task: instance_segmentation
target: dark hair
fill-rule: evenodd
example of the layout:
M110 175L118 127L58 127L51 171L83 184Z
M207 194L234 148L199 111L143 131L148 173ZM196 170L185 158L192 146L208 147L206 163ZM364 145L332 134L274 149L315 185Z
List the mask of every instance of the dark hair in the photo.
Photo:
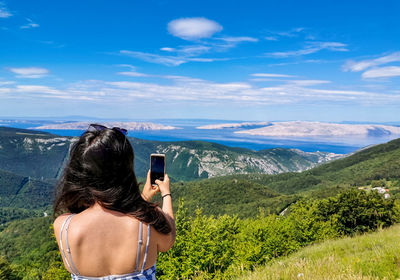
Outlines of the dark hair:
M165 234L171 232L171 227L163 213L159 209L156 204L147 202L142 198L134 171L134 154L132 146L125 135L116 129L106 129L102 130L88 131L83 133L77 142L72 145L69 161L57 186L56 196L54 204L54 216L68 211L72 213L79 213L93 205L96 201L105 208L131 215L139 220L154 226L157 231Z

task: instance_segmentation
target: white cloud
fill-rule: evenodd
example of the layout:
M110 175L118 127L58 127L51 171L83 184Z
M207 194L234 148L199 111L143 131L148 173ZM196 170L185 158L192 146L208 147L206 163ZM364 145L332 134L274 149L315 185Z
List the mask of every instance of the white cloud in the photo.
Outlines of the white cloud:
M10 93L13 91L9 88L0 88L0 94Z
M277 37L271 36L268 36L264 37L266 40L271 41L276 41L279 39Z
M324 80L289 80L288 83L300 86L310 86L324 84L330 83L330 81Z
M160 48L161 51L163 51L171 53L175 53L178 55L176 56L185 57L191 57L198 56L205 53L209 52L212 48L209 46L199 44L197 45L189 45L181 46L176 48L166 47Z
M216 87L224 89L228 91L233 91L238 90L251 89L252 87L252 86L246 83L242 83L236 82L238 83L227 83L215 84Z
M384 78L391 77L400 76L400 67L398 66L387 66L389 67L384 67L371 69L366 71L362 74L362 78L368 79L373 78Z
M400 96L390 94L378 93L366 91L310 88L306 86L328 83L328 81L312 80L303 80L308 82L298 82L294 84L288 83L286 81L279 86L271 87L258 87L251 84L241 82L219 83L187 77L173 76L171 79L172 84L165 85L163 84L120 81L116 82L100 82L93 84L93 90L86 86L82 92L94 90L95 92L100 90L106 93L104 99L113 98L127 100L152 100L156 99L163 102L186 101L205 102L214 104L219 103L228 106L235 103L246 104L263 104L267 105L276 104L298 103L333 102L348 102L361 104L368 103L366 104L389 103L400 102ZM89 92L84 95L90 96Z
M166 47L162 47L164 48L160 48L160 50L168 52L173 52L177 50L174 48Z
M13 81L0 81L0 86L8 85L15 84L15 82Z
M25 68L8 68L8 70L16 74L18 78L40 78L46 76L49 72L47 69L39 67L29 67Z
M219 39L229 43L233 43L250 42L258 42L259 40L257 38L244 36L238 37L222 37L217 39Z
M82 100L93 101L97 99L96 95L99 95L98 91L96 90L91 91L85 90L85 86L86 85L82 84L82 88L78 90L71 88L67 90L58 89L51 87L43 85L18 85L14 88L9 88L8 94L12 94L12 97L17 98L32 98L36 99L39 98L63 99L67 100L67 99L75 101L78 100Z
M374 67L385 64L393 62L399 62L400 60L400 51L374 59L371 59L359 61L358 62L350 60L351 61L347 61L343 68L344 71L358 72L361 71L368 69L366 68Z
M236 37L230 36L223 36L225 37L220 37L212 38L206 43L204 43L211 47L211 50L217 52L224 52L232 48L234 48L239 44L246 42L250 42L254 43L259 41L259 39L257 38L245 36L240 36Z
M123 50L121 50L120 53L131 57L140 59L145 61L148 62L166 65L169 66L178 66L182 64L187 62L187 60L176 56L165 56L154 54L142 52Z
M120 64L122 65L117 65L121 67L126 67L130 68L130 71L127 71L117 72L118 76L119 75L134 77L147 77L152 76L144 73L141 73L136 71L136 67L133 66L128 64Z
M127 104L141 102L151 102L155 100L169 104L179 102L191 102L211 104L219 104L224 107L236 104L259 105L290 104L310 104L327 103L332 104L345 102L351 104L400 104L400 96L392 93L365 91L338 89L331 86L329 89L311 88L306 86L328 83L327 81L313 80L295 80L293 84L286 80L282 81L279 85L271 87L260 87L253 84L241 82L219 83L189 77L175 76L153 76L169 79L168 83L157 83L125 81L106 81L92 80L80 82L60 88L43 85L12 85L1 87L2 98L26 98L30 99L45 98L72 100L82 100L100 103L107 103L114 102Z
M203 80L198 78L194 78L185 76L171 75L165 75L163 76L158 76L161 78L173 80L178 84L191 83L199 83L206 82Z
M289 86L295 86L304 87L318 85L330 83L332 82L325 80L290 80L284 79L286 80L280 79L274 79L277 78L293 78L297 76L281 74L260 73L255 73L250 75L257 77L261 77L259 78L251 79L251 81L260 82L271 81L278 82L276 81L286 82L286 87Z
M187 45L189 46L184 46L180 48L176 49L176 52L182 55L191 56L196 56L207 52L210 51L211 47L203 45Z
M140 59L148 62L166 65L169 66L177 66L189 62L212 62L216 61L229 60L229 58L212 58L198 57L204 54L212 52L221 52L226 51L231 48L236 47L239 43L248 42L258 42L257 38L246 36L234 36L212 37L215 33L222 30L222 26L216 22L208 19L198 17L200 18L182 18L171 21L168 25L169 34L190 41L196 41L196 44L186 45L174 47L161 47L162 54L137 51L121 50L120 54Z
M298 28L294 28L288 31L282 32L276 32L277 35L284 37L295 37L299 35L297 34L305 30L305 28L299 27Z
M40 43L53 46L55 48L61 48L65 47L65 44L60 44L54 41L48 41L44 40L46 41L39 40L38 42L40 42Z
M228 60L224 58L210 58L190 57L194 54L185 54L187 55L180 54L174 56L172 55L167 55L169 56L142 52L124 50L120 50L120 54L135 58L140 59L147 62L160 64L168 66L178 66L185 63L190 62L210 62Z
M230 60L227 58L188 58L187 61L202 62L208 62L221 61Z
M7 18L12 16L13 15L7 8L3 2L0 2L0 18Z
M209 38L214 34L221 31L223 28L220 24L212 20L207 19L203 17L199 17L195 18L182 18L174 20L168 23L168 30L171 35L187 40L195 40L203 38Z
M273 31L268 31L268 36L265 36L264 39L270 41L276 41L280 39L282 38L280 37L287 37L291 38L294 37L298 37L305 29L306 28L299 27L297 28L293 28L287 31L279 31L281 32Z
M35 85L18 85L16 86L17 92L34 93L38 93L57 94L61 94L61 91L52 88L47 86Z
M206 53L213 52L218 52L225 51L234 47L241 43L246 42L258 42L258 39L256 38L244 36L238 37L231 37L227 36L225 37L215 38L211 38L211 40L201 42L201 43L193 45L188 45L176 47L175 48L169 47L164 47L159 50L166 52L175 53L179 56L188 57L192 57L201 55Z
M254 73L250 75L256 77L274 78L289 78L294 77L296 76L283 74L266 73Z
M364 92L366 91L342 90L337 90L327 89L329 90L323 89L310 89L311 92L327 95L338 95L357 96L373 96L371 95L379 96L377 95L372 93Z
M146 74L133 71L124 71L122 72L117 72L118 76L119 75L134 77L146 77L150 76Z
M19 27L22 29L27 29L36 28L40 26L40 25L32 21L31 19L27 18L28 23Z
M169 104L189 101L226 106L242 104L251 105L298 104L360 104L400 104L400 95L388 91L377 89L365 89L359 90L348 87L336 87L325 80L303 79L299 76L277 73L251 73L250 77L270 79L274 81L271 87L250 82L232 81L227 83L215 82L189 77L169 75L165 76L154 74L146 74L138 72L135 66L126 64L116 66L127 68L116 74L121 75L117 81L101 81L93 80L53 87L44 83L33 85L26 85L6 83L0 84L1 98L48 98L66 100L84 100L103 104L114 102L127 104L144 102L145 103L155 100ZM19 75L38 75L48 73L47 69L41 73L25 70L30 68L13 68L13 72ZM153 79L135 81L121 76L138 77L152 77ZM195 59L206 59L195 57L185 57L184 60ZM152 57L158 59L161 57Z
M347 46L346 44L338 42L308 42L305 48L298 50L293 51L279 52L267 53L267 56L268 55L279 58L284 58L294 56L299 56L306 55L318 52L322 50L337 51L343 52L348 51Z

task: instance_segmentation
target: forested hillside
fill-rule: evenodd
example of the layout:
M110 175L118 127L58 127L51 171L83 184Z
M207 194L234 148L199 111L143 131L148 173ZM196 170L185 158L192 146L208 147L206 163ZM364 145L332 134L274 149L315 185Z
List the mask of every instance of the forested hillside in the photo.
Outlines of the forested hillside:
M300 173L295 172L271 175L257 173L249 174L232 175L187 182L183 181L173 183L174 199L184 198L188 209L192 212L198 207L203 208L204 214L239 214L242 218L251 215L255 215L261 210L270 213L279 213L292 203L303 197L326 197L352 187L363 187L380 186L387 187L391 195L397 195L400 191L400 138L390 142L365 149L348 157L330 162ZM34 209L40 209L51 204L55 181L33 179L28 177L14 174L0 170L0 207L18 207ZM144 154L149 153L154 147L155 143L142 144ZM144 159L139 155L137 160ZM174 158L166 156L171 160Z
M138 177L145 177L149 166L149 158L151 153L165 153L167 161L167 171L173 181L186 180L192 180L200 178L206 178L231 174L237 174L257 172L257 173L274 174L292 171L299 172L310 168L340 156L324 152L306 153L298 150L288 149L270 149L257 152L246 149L229 147L222 145L200 141L190 141L168 142L154 141L129 138L135 150L135 170ZM41 179L58 178L68 157L68 153L71 145L77 138L67 137L62 137L48 133L31 130L0 127L0 168L14 173Z
M55 178L59 173L68 152L71 141L71 138L65 137L61 137L44 132L40 132L32 130L0 127L0 169L6 170L20 175L33 177L38 179Z
M17 207L31 209L35 209L48 206L52 200L54 188L54 183L49 182L22 176L4 170L0 170L0 207Z
M357 187L364 187L368 189L378 186L387 188L391 196L399 196L400 192L400 138L392 141L363 150L345 158L330 162L300 173L286 173L275 175L254 174L226 176L191 182L185 182L174 184L174 195L185 199L187 207L192 211L201 206L205 214L238 214L243 217L257 214L260 209L269 213L278 213L295 201L303 197L322 198L334 195L346 189Z
M261 214L255 217L240 219L236 216L225 215L217 217L205 216L199 210L193 216L183 204L176 213L177 237L174 247L168 252L161 254L157 262L157 279L163 280L172 279L231 279L255 267L269 263L275 259L289 255L305 246L328 239L368 232L389 226L400 220L400 205L394 199L386 199L376 192L367 192L359 190L350 190L337 196L322 200L302 200L293 205L289 213L285 216ZM63 266L51 228L52 219L48 217L34 218L11 222L0 234L0 276L4 279L71 279ZM388 261L396 261L395 256L388 256Z
M232 174L255 173L272 174L276 174L284 172L297 172L305 170L330 160L341 156L324 152L305 153L299 150L278 148L274 149L263 150L256 152L248 149L240 148L234 148L214 143L199 141L189 141L167 142L152 141L130 138L135 151L135 169L139 177L145 175L149 167L149 155L154 152L166 154L166 163L167 171L175 181L179 180L186 181L201 178L207 178Z

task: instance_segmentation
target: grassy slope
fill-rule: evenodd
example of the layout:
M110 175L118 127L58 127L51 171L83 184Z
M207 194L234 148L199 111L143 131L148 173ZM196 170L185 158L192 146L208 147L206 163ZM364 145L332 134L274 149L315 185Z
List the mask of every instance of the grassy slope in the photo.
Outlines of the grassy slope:
M267 266L258 268L253 272L237 279L239 280L298 279L316 280L325 279L366 279L399 279L400 275L400 225L395 225L390 228L374 233L354 237L328 241L307 247L288 257L276 261Z

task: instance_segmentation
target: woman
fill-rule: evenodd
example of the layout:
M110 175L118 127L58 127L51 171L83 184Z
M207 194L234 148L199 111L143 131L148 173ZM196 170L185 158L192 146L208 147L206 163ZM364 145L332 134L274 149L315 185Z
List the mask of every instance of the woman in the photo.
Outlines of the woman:
M175 239L175 226L168 174L163 181L156 180L157 187L153 187L150 182L150 170L147 175L147 180L141 194L134 171L134 155L132 147L126 137L127 130L116 128L109 128L99 125L90 125L88 129L72 147L69 161L58 186L54 209L55 220L54 225L54 230L65 266L71 274L72 279L120 279L128 280L141 279L155 279L155 265L158 252L164 252L171 248ZM157 192L161 193L163 204L161 209L150 201Z

